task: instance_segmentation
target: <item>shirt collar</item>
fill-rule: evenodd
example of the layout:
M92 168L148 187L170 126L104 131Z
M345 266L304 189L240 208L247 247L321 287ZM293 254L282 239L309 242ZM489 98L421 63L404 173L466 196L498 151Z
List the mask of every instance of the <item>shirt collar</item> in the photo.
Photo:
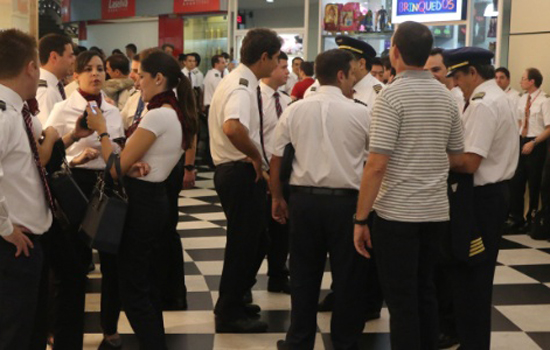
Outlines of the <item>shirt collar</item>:
M541 93L541 89L539 87L538 89L533 92L534 93L528 94L530 93L526 94L529 96L530 95L531 97L536 96L540 95L538 94Z
M422 70L423 71L417 70L407 70L397 74L396 79L401 78L408 78L427 79L434 79L432 74L431 72Z
M322 93L329 94L337 96L342 96L340 97L346 98L343 94L340 88L336 86L328 85L321 85L317 90L318 93Z
M4 85L0 84L0 100L4 101L6 104L12 106L16 111L21 112L23 108L24 102L20 95L10 88Z
M359 88L364 86L368 86L372 85L381 84L372 74L368 73L359 81L359 82L355 84L354 89L355 87Z
M500 88L496 83L495 79L491 79L484 82L475 88L471 96L470 97L470 101L472 101L472 98L476 96L476 94L480 93L481 92L485 92L490 90L496 87L498 87L499 90Z
M276 91L262 81L260 81L260 87L263 93L264 93L271 98Z
M52 86L56 87L59 82L59 81L55 75L49 71L43 68L40 68L40 79L47 81L48 87Z
M251 89L255 89L259 86L259 82L257 78L250 68L248 67L244 64L239 64L239 66L234 70L238 71L239 75L243 78L247 79L249 82L249 86L247 86Z

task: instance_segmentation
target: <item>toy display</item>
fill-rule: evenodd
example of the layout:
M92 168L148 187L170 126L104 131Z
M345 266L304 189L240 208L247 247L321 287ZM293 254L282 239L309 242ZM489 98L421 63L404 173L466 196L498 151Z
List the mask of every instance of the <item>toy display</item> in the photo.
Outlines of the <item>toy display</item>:
M360 8L360 4L357 2L349 2L344 5L341 12L340 30L344 31L353 32L358 30L360 25L359 17L361 16Z
M335 33L341 31L351 33L365 33L391 31L391 22L390 17L391 7L387 9L381 4L372 4L365 2L348 2L346 3L330 3L325 6L324 25L325 31ZM387 2L381 0L382 4Z
M325 12L324 23L326 31L331 31L335 32L340 30L340 14L342 6L341 4L327 4L325 7Z

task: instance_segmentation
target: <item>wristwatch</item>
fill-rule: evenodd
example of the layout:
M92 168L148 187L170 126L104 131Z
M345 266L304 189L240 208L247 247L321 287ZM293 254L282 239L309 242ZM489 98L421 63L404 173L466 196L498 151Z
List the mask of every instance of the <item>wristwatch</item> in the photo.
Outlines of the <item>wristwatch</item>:
M355 225L366 226L368 223L368 217L362 220L358 220L356 216L356 214L354 214L353 217L353 221Z
M98 141L100 141L101 143L102 138L106 136L109 137L110 137L110 134L106 132L103 133L98 136Z
M195 165L191 164L187 164L189 165L184 165L184 169L188 171L194 171L195 169Z

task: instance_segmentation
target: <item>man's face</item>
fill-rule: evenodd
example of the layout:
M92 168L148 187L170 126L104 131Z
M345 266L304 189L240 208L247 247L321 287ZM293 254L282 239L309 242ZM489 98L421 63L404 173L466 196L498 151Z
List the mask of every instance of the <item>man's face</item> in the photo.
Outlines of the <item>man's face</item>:
M58 56L58 66L62 75L67 76L69 76L72 72L73 68L72 68L75 62L75 57L72 44L67 44L65 45L65 49L62 56Z
M139 89L139 71L140 63L136 61L132 60L131 67L130 75L129 76L134 82L134 87L137 89Z
M197 64L196 63L196 59L194 56L190 55L188 55L185 61L185 64L186 68L190 71L196 68Z
M391 73L391 69L386 69L385 67L384 71L383 78L382 82L387 85L390 79Z
M304 60L299 59L295 59L292 63L292 71L298 76L299 76L300 66L303 61Z
M497 72L495 77L496 79L497 85L503 90L505 90L510 84L510 79L508 79L506 75L502 72Z
M353 93L354 89L353 88L356 83L356 72L359 67L359 63L355 60L350 61L350 68L349 72L347 76L341 71L342 76L339 80L342 92L345 96L349 98L353 98Z
M474 76L470 72L466 73L463 71L458 71L454 73L453 78L455 85L460 87L464 95L465 100L469 100L476 86L474 84Z
M270 58L268 54L264 53L264 58L262 61L262 65L263 67L262 72L262 76L258 78L261 78L270 77L272 73L277 67L279 63L279 59L280 51L276 53Z
M134 53L130 48L126 48L126 56L130 58L131 60L135 55Z
M173 55L173 48L169 46L167 46L164 48L164 52L170 55Z
M522 90L524 90L526 91L530 89L534 86L534 80L529 80L527 71L525 71L522 76L520 83Z
M446 84L447 79L446 74L447 76L447 69L445 65L443 59L443 55L437 54L429 57L425 65L424 69L431 72L435 79L442 83L442 84Z
M223 72L226 67L225 63L225 59L223 57L219 57L221 58L218 58L218 62L216 64L214 68L215 69L221 72Z
M384 67L381 65L373 65L370 73L377 79L382 82L383 80L384 71Z
M275 81L279 87L280 86L285 85L288 79L289 73L288 64L288 60L281 59L276 67L271 74L271 80Z

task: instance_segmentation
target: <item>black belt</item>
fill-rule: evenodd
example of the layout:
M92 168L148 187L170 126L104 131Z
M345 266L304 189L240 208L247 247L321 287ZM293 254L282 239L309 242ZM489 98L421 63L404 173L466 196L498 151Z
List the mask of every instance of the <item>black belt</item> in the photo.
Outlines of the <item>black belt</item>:
M215 166L218 167L226 167L231 166L248 165L253 166L253 163L242 160L240 161L234 161L226 162Z
M358 196L358 190L352 189L343 189L331 188L319 187L297 186L291 186L291 193L302 193L318 195L346 196Z

